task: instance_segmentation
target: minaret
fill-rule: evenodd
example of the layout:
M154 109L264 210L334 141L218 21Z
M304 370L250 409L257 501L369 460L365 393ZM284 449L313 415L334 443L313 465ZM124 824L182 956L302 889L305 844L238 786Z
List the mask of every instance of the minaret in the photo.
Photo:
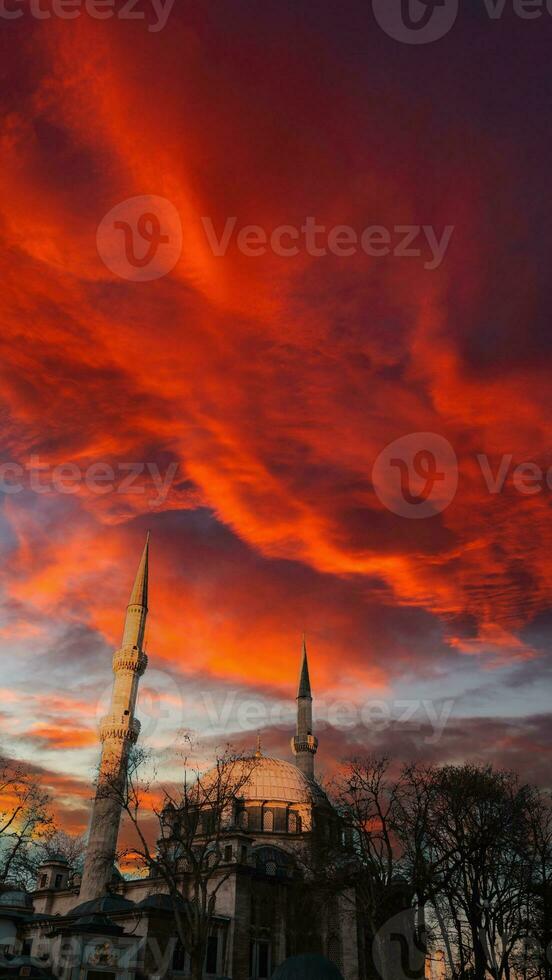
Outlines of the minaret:
M297 699L297 719L296 734L291 740L292 749L296 757L296 766L309 778L314 779L314 757L317 751L318 740L312 733L312 699L309 675L307 653L305 637L303 637L303 648Z
M100 721L100 739L102 743L102 753L95 800L93 809L80 894L81 902L97 898L106 893L113 871L121 813L121 806L113 792L113 786L119 791L124 791L129 750L136 741L140 730L140 722L134 717L139 679L147 667L147 657L143 650L145 627L147 618L149 541L149 531L127 609L121 647L113 656L114 679L110 713Z

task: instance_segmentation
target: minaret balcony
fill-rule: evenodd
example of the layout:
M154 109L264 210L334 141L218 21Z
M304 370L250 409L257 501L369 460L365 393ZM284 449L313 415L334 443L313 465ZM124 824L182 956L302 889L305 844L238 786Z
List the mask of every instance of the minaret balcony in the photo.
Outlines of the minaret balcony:
M137 741L141 726L137 718L131 718L130 715L124 714L122 715L108 715L103 717L100 722L100 740L103 742L108 739L112 738L133 743Z
M293 752L296 754L303 752L307 752L312 754L316 754L318 746L318 739L310 733L305 735L298 735L294 736L291 742Z
M114 672L125 671L134 672L141 676L146 669L148 662L148 658L146 654L135 646L133 647L128 646L120 649L114 654L112 666Z

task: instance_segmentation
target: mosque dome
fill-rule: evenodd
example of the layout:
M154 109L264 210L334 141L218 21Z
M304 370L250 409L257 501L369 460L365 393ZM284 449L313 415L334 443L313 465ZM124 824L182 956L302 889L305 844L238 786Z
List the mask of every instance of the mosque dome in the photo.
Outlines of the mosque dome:
M273 980L343 980L341 972L336 965L322 955L316 954L303 954L288 958L276 969L273 975Z
M255 757L236 763L236 773L229 778L229 783L235 782L240 787L235 796L248 802L277 801L288 803L327 804L327 797L315 781L307 777L292 763L264 756L258 753ZM207 787L211 778L214 782L218 778L218 772L215 767L202 780L203 787ZM245 768L246 780L241 785L242 775ZM251 765L251 772L247 771Z
M327 801L325 795L316 782L306 777L294 764L261 755L255 758L255 764L246 782L240 790L240 797L246 800L255 801L270 800L291 803L319 803Z

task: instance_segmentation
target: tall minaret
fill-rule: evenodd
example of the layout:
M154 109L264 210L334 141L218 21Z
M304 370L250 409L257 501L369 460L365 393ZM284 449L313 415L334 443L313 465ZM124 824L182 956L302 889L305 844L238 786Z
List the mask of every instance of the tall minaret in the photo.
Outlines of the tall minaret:
M303 637L303 648L297 699L297 719L296 734L292 739L291 745L296 758L296 766L309 778L314 779L314 757L317 751L318 740L312 733L312 699L309 675L307 653L305 637Z
M104 895L112 876L122 807L114 797L112 786L124 789L127 773L128 752L136 741L140 730L140 722L134 717L139 679L147 667L147 657L143 650L145 627L147 618L149 541L149 531L127 610L121 647L113 656L114 679L110 713L100 720L100 734L102 753L95 800L93 809L80 894L81 903Z

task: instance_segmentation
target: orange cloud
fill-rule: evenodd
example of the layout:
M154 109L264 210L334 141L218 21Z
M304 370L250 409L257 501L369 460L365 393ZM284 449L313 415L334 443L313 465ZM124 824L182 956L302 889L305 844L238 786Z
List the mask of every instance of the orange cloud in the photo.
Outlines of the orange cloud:
M228 8L215 24L209 4L175 9L170 29L159 38L133 22L80 20L6 25L21 43L21 73L7 51L2 171L7 190L0 215L2 458L24 466L24 492L6 495L1 520L7 556L0 573L7 615L2 640L47 665L58 657L78 681L94 686L100 656L118 644L129 587L146 526L153 527L150 635L151 662L185 679L196 673L208 683L243 684L276 695L293 695L300 635L306 629L315 653L316 690L386 691L398 680L434 676L466 655L498 670L543 656L529 626L550 607L552 527L548 494L488 493L476 456L485 452L496 467L504 455L549 466L549 345L540 307L547 308L531 237L531 222L516 205L526 173L515 148L480 121L472 105L452 126L431 98L412 98L412 79L389 67L360 22L363 56L325 18L319 32L285 10L259 12L254 29ZM456 226L446 260L435 272L408 258L245 256L232 242L224 258L211 253L200 218L209 216L219 231L228 217L269 230L283 224L300 226L309 214L323 224ZM153 193L170 198L183 219L183 257L169 276L153 283L129 283L108 272L96 250L96 228L113 205L132 196ZM409 521L386 510L373 489L370 470L382 447L405 433L428 431L446 436L459 458L459 490L449 509L429 521ZM165 499L154 505L152 480L103 495L81 481L73 494L31 488L28 468L36 457L44 467L155 463L162 475L179 464ZM77 719L95 714L95 693L68 692L35 693L33 736L49 748L92 747L97 736ZM56 649L62 634L79 626L94 638L94 651ZM428 91L445 72L455 104L463 61L453 69L437 60ZM336 31L348 57L335 59ZM366 80L366 63L379 66Z

